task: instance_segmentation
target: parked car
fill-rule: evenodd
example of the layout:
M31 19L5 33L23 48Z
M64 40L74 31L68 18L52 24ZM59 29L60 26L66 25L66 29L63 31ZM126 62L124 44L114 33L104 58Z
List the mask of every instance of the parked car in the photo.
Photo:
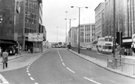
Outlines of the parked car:
M15 49L13 47L9 47L8 50L9 55L15 55Z
M93 48L91 47L93 46L90 45L86 46L87 51L88 50L91 50Z

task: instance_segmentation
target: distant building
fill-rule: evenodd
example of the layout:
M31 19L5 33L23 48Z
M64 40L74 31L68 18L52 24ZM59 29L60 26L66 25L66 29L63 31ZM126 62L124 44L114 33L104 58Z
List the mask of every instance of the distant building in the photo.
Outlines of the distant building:
M72 27L69 31L69 44L73 47L77 47L77 27Z
M95 38L95 24L93 23L89 24L81 24L80 27L80 46L84 46L91 45L93 42Z
M95 35L96 41L99 37L103 37L104 35L104 12L105 4L104 3L100 3L95 9Z

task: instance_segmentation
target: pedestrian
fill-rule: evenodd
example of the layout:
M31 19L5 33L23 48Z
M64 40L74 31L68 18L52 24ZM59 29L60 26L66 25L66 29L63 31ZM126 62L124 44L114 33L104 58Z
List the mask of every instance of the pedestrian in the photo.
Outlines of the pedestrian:
M8 53L6 49L2 54L2 56L3 68L4 69L6 65L6 69L8 66Z

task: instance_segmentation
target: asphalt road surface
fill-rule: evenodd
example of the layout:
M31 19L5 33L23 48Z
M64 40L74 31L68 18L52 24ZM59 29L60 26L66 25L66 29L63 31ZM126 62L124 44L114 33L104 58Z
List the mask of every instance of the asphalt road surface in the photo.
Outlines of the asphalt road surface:
M60 48L62 49L55 48L57 49L52 49L48 52L43 55L38 59L32 63L31 63L27 66L22 68L10 71L0 73L7 79L7 81L11 84L135 84L135 79L133 79L117 74L106 70L76 55L70 52L65 49Z

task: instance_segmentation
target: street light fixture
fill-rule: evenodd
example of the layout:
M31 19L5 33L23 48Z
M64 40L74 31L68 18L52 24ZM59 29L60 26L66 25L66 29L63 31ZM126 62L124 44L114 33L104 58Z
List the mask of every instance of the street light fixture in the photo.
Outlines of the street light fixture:
M71 8L74 8L75 7L79 9L79 20L78 29L79 27L78 36L78 53L80 53L80 9L82 8L86 8L87 9L89 7L81 7L75 6L71 6Z

